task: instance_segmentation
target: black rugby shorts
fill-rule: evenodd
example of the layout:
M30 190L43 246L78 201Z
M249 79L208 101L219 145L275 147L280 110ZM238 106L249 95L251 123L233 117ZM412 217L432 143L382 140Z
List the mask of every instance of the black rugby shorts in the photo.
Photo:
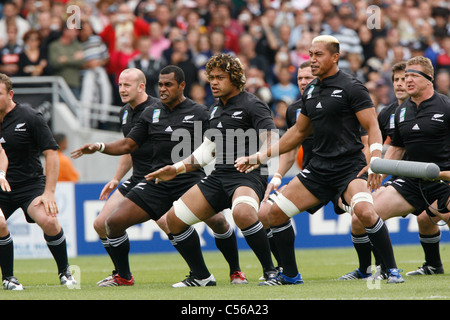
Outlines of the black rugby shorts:
M164 215L172 207L173 202L177 200L193 186L199 182L199 180L205 175L178 175L176 178L170 181L162 181L156 184L154 180L149 181L143 180L135 185L125 196L149 214L150 218L156 221Z
M11 186L11 192L3 192L0 188L0 207L6 219L7 219L20 207L23 211L27 222L34 223L34 220L28 215L27 210L32 201L37 197L42 195L45 189L46 177L40 177L39 178L31 180L25 184L18 186Z
M233 168L229 170L223 170L221 169L212 171L210 175L201 180L197 185L210 205L217 213L225 209L231 208L232 204L232 198L234 193L237 188L244 186L248 187L255 191L260 201L262 201L267 185L267 176L260 175L259 170L248 173L242 173Z
M409 203L416 209L412 214L418 215L422 213L426 208L436 200L438 200L437 207L443 209L441 213L450 212L445 208L447 207L450 195L450 185L446 182L441 183L434 181L429 181L415 178L397 177L390 185Z
M309 163L297 176L304 186L324 205L331 201L336 204L338 197L341 197L344 203L348 205L344 200L342 196L348 185L352 180L356 179L358 174L366 165L366 160L364 155L362 152L351 156L331 160L322 158L317 156L313 157ZM364 174L359 178L367 180L367 174Z

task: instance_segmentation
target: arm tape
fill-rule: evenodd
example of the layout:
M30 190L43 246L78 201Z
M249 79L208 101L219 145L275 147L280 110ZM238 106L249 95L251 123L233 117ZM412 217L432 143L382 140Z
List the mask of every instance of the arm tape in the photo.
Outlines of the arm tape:
M213 155L216 146L214 142L205 137L204 141L192 154L197 162L199 164L203 167L207 165L209 163L215 158Z

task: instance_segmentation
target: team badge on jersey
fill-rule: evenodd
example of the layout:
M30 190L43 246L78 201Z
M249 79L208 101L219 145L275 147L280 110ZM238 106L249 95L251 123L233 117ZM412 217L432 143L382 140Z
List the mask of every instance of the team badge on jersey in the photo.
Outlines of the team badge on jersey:
M400 117L399 122L403 122L405 119L406 107L402 107L404 108L401 108L400 113Z
M155 109L153 112L152 123L158 123L159 121L161 110L162 109Z
M307 95L306 99L310 99L312 95L312 93L315 87L314 85L311 85L307 93Z
M391 129L395 128L395 114L391 114L390 116L389 123L389 128Z
M125 110L122 118L122 124L126 124L128 115L128 110Z
M210 120L214 117L216 110L217 112L218 107L219 106L215 106L212 111L210 115L209 121Z

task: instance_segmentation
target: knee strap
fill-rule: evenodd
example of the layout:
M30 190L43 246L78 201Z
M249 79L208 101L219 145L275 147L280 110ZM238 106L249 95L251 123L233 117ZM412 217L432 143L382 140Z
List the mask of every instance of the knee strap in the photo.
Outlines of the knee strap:
M237 204L244 203L251 206L252 207L258 212L259 208L259 203L253 198L249 196L239 196L233 201L231 210L233 211Z
M289 217L293 217L294 216L300 212L299 210L293 202L288 199L283 195L280 193L274 197L275 204L276 203L281 210Z
M185 224L190 226L201 221L185 204L181 199L179 199L173 203L174 211L176 216L185 223Z
M353 213L354 211L354 207L357 203L362 202L368 202L372 204L373 206L373 198L371 194L367 192L359 192L354 195L351 200L351 209Z

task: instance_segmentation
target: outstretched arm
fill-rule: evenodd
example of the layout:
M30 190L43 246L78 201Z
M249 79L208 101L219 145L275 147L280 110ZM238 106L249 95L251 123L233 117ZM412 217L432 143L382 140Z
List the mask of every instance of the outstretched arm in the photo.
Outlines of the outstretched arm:
M84 146L71 152L71 157L75 159L80 157L85 154L92 154L98 151L99 152L111 155L121 155L130 153L134 151L139 147L137 143L132 139L130 138L126 138L109 143L98 142L84 145Z

